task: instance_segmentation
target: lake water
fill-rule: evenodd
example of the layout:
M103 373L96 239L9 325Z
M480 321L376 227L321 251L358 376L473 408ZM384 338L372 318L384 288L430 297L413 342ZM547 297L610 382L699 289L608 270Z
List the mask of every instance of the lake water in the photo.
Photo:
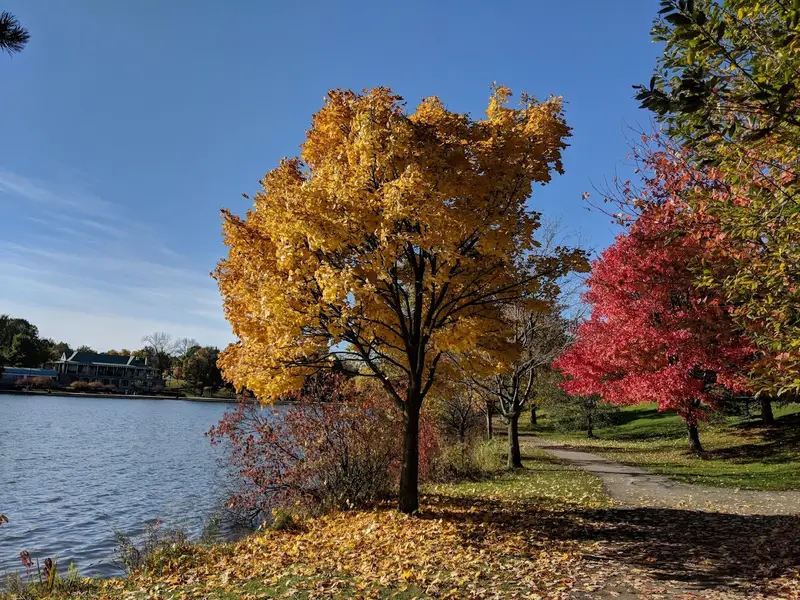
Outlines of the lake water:
M208 518L224 499L223 449L212 447L204 434L216 422L230 404L130 399L0 395L0 511L11 520L0 528L0 578L3 573L20 570L19 553L25 549L35 558L55 557L64 568L73 560L82 575L110 576L120 572L114 562L115 530L140 536L146 524L159 519L169 526L181 526L194 535L199 534Z

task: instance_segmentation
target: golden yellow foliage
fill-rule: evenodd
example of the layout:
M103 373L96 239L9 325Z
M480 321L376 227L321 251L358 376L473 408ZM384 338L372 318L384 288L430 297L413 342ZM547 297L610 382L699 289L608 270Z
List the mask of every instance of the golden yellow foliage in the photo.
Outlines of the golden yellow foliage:
M570 131L563 119L559 98L540 103L526 97L519 108L508 107L509 89L495 88L483 121L448 111L437 97L424 100L413 114L405 115L400 98L384 87L358 94L348 91L331 91L324 108L315 115L300 158L286 159L265 176L252 208L243 219L224 211L224 232L230 255L219 264L217 275L227 317L240 341L227 349L220 362L227 379L267 400L299 387L305 375L329 364L332 356L351 361L381 380L397 401L429 388L442 352L461 353L480 348L496 351L487 364L494 368L509 350L507 332L498 318L500 304L535 295L541 275L527 257L537 245L534 237L540 215L525 208L534 183L549 182L553 170L561 172L561 154ZM572 255L547 265L548 272L564 273L583 260Z

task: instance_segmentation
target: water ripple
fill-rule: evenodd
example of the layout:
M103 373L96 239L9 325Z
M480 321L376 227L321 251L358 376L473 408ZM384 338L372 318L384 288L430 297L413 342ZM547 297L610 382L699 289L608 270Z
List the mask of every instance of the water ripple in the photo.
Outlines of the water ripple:
M113 561L115 531L142 533L145 523L160 519L170 526L181 526L198 535L204 521L220 502L223 476L219 466L220 450L211 446L203 434L218 421L227 405L153 400L0 395L0 509L11 520L0 529L0 574L20 569L18 554L23 549L42 560L51 555L65 566L74 559L82 575L110 576L119 572Z

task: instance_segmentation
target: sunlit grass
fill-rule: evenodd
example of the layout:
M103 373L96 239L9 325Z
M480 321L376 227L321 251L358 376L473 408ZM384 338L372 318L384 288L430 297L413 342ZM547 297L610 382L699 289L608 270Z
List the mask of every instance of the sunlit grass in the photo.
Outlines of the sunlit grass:
M657 412L654 405L644 405L636 407L626 407L622 413L624 421L620 425L594 431L599 439L587 439L579 434L564 434L555 432L548 427L546 416L540 425L529 429L538 436L558 440L596 452L619 462L644 468L652 472L665 475L680 481L722 487L768 490L784 490L800 488L800 407L793 405L774 409L778 425L773 428L763 428L756 419L749 420L729 417L717 422L700 424L700 437L706 453L700 458L688 451L685 425L677 414Z
M554 458L545 452L523 442L523 460L524 470L502 471L481 481L469 481L450 484L435 484L424 486L424 492L466 498L493 498L503 500L519 500L555 504L578 504L586 506L597 506L609 504L609 500L604 491L602 483L596 476L590 474L579 468Z

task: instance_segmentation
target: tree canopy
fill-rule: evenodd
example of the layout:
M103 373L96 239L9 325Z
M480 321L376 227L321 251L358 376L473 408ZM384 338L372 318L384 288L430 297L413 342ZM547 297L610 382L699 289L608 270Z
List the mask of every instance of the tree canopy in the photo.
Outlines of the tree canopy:
M690 159L697 165L715 167L726 186L724 193L691 194L686 197L694 211L713 216L728 239L725 252L733 267L721 276L705 277L700 283L723 297L759 348L777 361L778 368L765 367L755 380L756 390L768 393L797 393L800 389L800 245L800 180L798 176L798 149L800 145L800 51L800 5L782 0L663 0L661 13L653 28L654 39L665 45L651 84L637 87L642 106L653 110L672 138L691 152Z
M674 409L688 424L693 449L701 450L695 423L719 404L722 389L747 389L745 373L755 351L733 320L727 307L714 297L696 290L693 266L702 262L703 248L695 237L681 234L682 213L680 204L667 203L648 207L626 234L621 235L594 263L584 296L592 311L589 319L580 325L575 343L554 363L569 379L563 386L568 393L580 396L600 395L604 400L617 404L658 403L659 410Z
M0 315L0 359L6 366L13 366L33 368L41 367L42 364L51 358L51 341L40 338L38 328L25 319L8 317L8 315Z
M193 346L186 351L186 355L182 362L181 368L183 377L190 386L199 391L200 395L202 396L204 388L209 387L216 389L222 385L222 377L217 363L219 352L218 348L209 346L209 347Z

